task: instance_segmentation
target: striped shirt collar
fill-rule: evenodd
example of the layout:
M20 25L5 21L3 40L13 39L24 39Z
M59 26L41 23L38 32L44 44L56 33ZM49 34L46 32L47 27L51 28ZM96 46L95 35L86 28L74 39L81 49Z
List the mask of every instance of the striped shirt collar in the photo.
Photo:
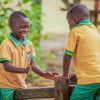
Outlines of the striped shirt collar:
M11 32L9 35L10 40L14 43L15 46L20 46L21 44L17 39L16 40L12 34ZM29 45L29 41L25 38L24 37L23 42L22 44Z
M76 27L83 25L93 25L89 19L85 20L84 20L80 22L76 25L69 29L71 30Z

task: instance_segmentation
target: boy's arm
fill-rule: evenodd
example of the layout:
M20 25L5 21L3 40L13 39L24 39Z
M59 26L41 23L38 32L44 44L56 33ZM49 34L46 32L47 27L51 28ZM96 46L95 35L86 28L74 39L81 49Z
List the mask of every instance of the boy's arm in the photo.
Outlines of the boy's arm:
M64 53L63 62L63 76L68 78L68 73L71 60L71 58L72 56L65 54Z
M41 76L44 77L44 73L46 73L41 69L40 68L35 62L33 58L31 61L32 67L32 71Z
M22 68L14 66L9 62L5 61L3 62L2 62L5 70L8 72L19 73L27 73L28 74L31 69L31 64L30 66L26 68Z
M35 59L31 60L32 70L37 74L47 79L54 79L54 75L59 75L59 73L53 72L45 72L41 69L39 67L35 62L34 60Z
M65 54L64 53L63 62L63 75L55 76L55 82L56 82L60 79L67 79L68 77L68 73L71 60L71 58L72 56Z

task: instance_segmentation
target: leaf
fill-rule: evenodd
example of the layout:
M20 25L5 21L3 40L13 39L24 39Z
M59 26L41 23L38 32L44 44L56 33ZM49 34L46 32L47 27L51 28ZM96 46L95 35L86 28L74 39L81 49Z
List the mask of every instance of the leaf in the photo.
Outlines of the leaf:
M4 4L8 4L8 1L5 1Z
M25 3L29 2L29 0L23 0L23 3Z
M13 11L13 9L11 8L7 8L7 10Z
M44 35L43 38L45 40L49 39L48 38L48 35Z

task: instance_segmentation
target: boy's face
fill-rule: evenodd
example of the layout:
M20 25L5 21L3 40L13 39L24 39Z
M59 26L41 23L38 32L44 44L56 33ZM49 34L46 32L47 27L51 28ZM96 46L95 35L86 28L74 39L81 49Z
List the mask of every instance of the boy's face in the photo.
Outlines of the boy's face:
M17 18L17 19L14 24L13 22L10 26L13 34L17 40L24 39L25 38L27 33L28 33L29 27L29 19L27 18L25 18L21 16L22 17Z
M70 28L71 28L76 25L77 25L77 19L70 17L72 16L67 15L67 20Z

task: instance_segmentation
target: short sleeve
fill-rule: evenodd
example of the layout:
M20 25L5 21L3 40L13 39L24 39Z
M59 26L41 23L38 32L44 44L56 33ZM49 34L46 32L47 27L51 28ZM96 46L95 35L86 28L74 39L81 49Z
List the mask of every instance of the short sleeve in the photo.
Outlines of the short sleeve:
M11 50L9 46L9 45L2 43L0 46L0 63L4 61L12 62L11 61Z
M36 53L33 45L30 41L31 49L31 59L35 59L36 57Z
M77 35L75 33L71 31L69 34L68 42L67 42L64 53L68 55L73 56L77 43Z

